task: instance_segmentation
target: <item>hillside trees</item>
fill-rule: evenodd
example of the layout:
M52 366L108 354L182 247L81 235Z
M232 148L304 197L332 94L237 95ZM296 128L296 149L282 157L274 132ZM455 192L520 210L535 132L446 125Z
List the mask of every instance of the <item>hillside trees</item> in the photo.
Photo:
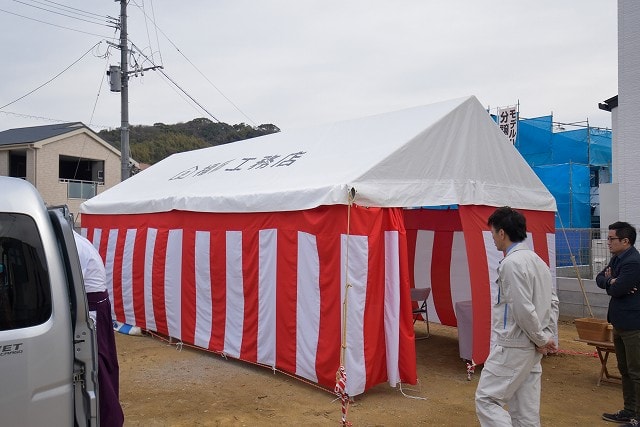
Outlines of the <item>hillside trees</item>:
M174 153L209 147L269 134L281 131L278 127L272 124L262 124L254 128L244 123L231 125L224 123L217 123L205 118L198 118L187 122L170 125L162 123L156 123L152 126L142 125L130 126L129 131L129 137L131 157L137 161L143 163L153 164ZM120 149L120 129L99 131L99 135L116 148Z

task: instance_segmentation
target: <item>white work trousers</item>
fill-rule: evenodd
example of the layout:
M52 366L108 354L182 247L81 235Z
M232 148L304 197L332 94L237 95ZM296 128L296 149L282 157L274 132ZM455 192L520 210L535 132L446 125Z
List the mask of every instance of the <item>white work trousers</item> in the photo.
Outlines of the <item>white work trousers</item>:
M542 367L540 362L542 355L536 351L534 346L523 348L496 346L492 350L483 367L477 388L475 399L477 416L482 427L513 426L540 426L540 400Z

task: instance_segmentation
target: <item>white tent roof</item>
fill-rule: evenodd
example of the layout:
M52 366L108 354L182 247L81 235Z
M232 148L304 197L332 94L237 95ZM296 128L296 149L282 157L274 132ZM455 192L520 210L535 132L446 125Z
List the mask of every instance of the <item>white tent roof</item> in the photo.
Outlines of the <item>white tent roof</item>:
M400 111L300 130L288 131L214 147L175 154L82 204L80 212L95 214L144 213L178 210L209 212L264 212L303 210L323 205L348 204L348 189L356 189L355 203L366 206L391 207L411 207L459 204L466 205L510 206L523 209L556 211L556 201L474 96Z

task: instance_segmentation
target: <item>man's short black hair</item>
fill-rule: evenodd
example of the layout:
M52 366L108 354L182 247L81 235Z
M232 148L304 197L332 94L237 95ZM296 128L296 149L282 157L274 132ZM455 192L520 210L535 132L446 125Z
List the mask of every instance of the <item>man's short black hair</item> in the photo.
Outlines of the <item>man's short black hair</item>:
M627 238L632 246L635 244L636 238L636 229L632 225L627 222L618 221L613 223L609 225L608 230L615 230L617 237L621 239Z
M505 231L512 243L513 242L520 242L526 239L527 235L526 224L526 219L521 213L507 206L504 206L496 209L491 215L488 220L488 225L492 227L497 231L501 229Z

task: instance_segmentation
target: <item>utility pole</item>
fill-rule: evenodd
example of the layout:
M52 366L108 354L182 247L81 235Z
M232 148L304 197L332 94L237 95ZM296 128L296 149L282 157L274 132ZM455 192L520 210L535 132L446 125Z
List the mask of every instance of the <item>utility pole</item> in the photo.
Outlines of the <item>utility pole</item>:
M110 66L107 73L110 77L111 92L121 92L121 145L120 149L121 153L121 181L128 179L131 174L129 159L130 159L129 128L128 87L129 75L132 73L137 76L139 72L142 76L144 71L151 70L162 69L163 65L155 65L151 59L152 66L144 68L134 64L134 70L130 72L128 63L129 55L128 42L127 19L127 0L113 0L120 3L120 16L119 20L120 38L120 44L108 42L111 46L118 48L121 52L121 62L120 66Z
M129 123L128 100L128 60L127 21L127 0L120 0L120 39L121 61L121 153L121 182L130 177L129 152Z

